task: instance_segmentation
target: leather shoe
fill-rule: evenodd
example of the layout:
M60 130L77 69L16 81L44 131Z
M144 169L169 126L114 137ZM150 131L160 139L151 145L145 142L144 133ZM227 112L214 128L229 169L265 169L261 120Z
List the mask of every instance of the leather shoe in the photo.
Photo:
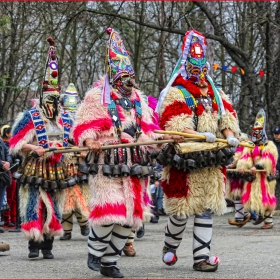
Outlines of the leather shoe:
M29 258L34 258L39 257L39 249L35 248L33 249L29 249L28 259Z
M264 223L264 225L260 228L263 229L272 229L273 228L273 224L268 224Z
M46 259L53 259L54 257L51 251L52 250L42 249L43 258Z
M97 257L89 253L88 252L88 257L87 264L90 269L95 271L99 271L101 267L101 257Z
M124 278L124 276L117 267L113 266L107 267L103 267L102 265L100 272L103 276L111 277L112 278Z
M82 226L80 227L81 231L81 235L84 236L88 236L89 234L89 229L88 225L84 225L86 226Z
M136 233L137 238L142 238L143 237L145 233L145 229L144 224L142 226Z
M197 271L208 272L215 272L218 268L219 263L217 263L213 265L212 266L209 262L205 261L200 261L202 262L196 263L193 265L193 269Z
M60 240L70 240L72 236L71 237L71 232L66 232L68 233L64 232L63 236L60 237Z
M123 249L123 251L126 256L134 257L136 254L136 252L133 246L133 243L129 243L125 245Z
M266 217L259 215L257 220L254 222L253 221L253 225L257 225L262 223L265 219L265 218Z
M242 227L250 220L251 214L249 213L245 219L243 220L245 221L240 221L228 220L228 222L230 225L234 225L240 228Z

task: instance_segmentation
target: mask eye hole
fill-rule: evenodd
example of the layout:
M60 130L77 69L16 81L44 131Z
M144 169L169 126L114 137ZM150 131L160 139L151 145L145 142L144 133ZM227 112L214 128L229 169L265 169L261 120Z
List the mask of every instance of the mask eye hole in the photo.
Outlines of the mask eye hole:
M199 68L195 68L191 70L191 73L195 75L199 75L201 72Z
M206 67L204 68L203 69L203 73L206 74L207 74L208 70Z

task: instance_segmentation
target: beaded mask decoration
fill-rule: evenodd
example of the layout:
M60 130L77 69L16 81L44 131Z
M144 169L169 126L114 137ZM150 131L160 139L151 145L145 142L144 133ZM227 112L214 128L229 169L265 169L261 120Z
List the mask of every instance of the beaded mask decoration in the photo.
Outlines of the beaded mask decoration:
M202 34L195 30L191 30L186 32L183 43L182 48L181 74L184 78L189 80L196 84L202 83L201 84L205 83L209 69L209 64L206 58L206 50L207 46L206 39Z
M260 109L258 113L257 114L253 128L252 135L252 142L256 143L264 143L267 141L267 137L265 129L266 121L266 114L264 110L265 109Z
M58 114L58 110L60 93L60 87L58 84L58 60L57 56L55 52L55 46L54 48L55 42L50 36L47 40L50 44L45 68L44 80L42 86L42 91L40 95L40 106L43 112L48 119L54 119Z

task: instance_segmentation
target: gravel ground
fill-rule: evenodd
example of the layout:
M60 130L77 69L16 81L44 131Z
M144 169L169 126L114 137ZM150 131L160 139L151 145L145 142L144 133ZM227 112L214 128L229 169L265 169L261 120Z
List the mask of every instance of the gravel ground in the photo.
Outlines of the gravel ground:
M227 223L227 218L233 218L233 212L220 217L214 216L214 223L212 243L212 255L219 255L221 262L218 271L213 273L204 273L193 271L192 266L192 238L193 218L190 218L185 231L183 240L177 252L178 260L175 266L169 267L164 264L161 259L161 253L163 245L164 230L167 220L166 216L160 217L159 224L145 223L146 233L144 237L135 241L135 246L137 253L135 257L128 257L124 256L119 260L118 265L125 277L130 278L263 278L280 278L280 267L279 263L280 255L280 216L274 216L274 228L269 230L261 230L260 225L256 226L249 223L242 228L231 226ZM0 234L0 241L10 243L11 251L0 253L0 278L83 278L102 278L99 272L94 272L87 268L87 237L80 236L79 226L75 223L71 241L65 241L55 240L53 252L55 259L51 260L45 260L41 257L37 259L28 259L27 242L21 233L15 233L7 232Z

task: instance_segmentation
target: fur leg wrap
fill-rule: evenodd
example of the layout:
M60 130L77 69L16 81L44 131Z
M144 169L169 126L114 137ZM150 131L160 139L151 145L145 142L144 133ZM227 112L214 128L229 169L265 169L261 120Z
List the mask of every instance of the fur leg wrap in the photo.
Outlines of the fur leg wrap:
M167 248L175 249L176 250L179 246L181 242L182 238L186 225L188 218L181 219L174 215L175 216L170 216L165 230L165 239L164 241Z
M212 232L213 219L212 219L210 211L206 211L201 215L196 215L194 220L193 241L193 253L194 263L198 263L205 260L208 260L209 258L211 244Z
M118 259L121 257L121 253L125 245L127 239L131 232L131 228L126 228L122 226L115 224L112 231L111 238L108 245L107 249L101 260L101 265L104 266L116 266L117 264Z
M62 215L62 219L61 223L64 231L66 233L71 233L73 228L73 213L69 213L71 214L64 214Z
M243 222L246 217L248 216L249 212L244 210L244 206L241 200L234 200L235 208L235 221L238 222Z

